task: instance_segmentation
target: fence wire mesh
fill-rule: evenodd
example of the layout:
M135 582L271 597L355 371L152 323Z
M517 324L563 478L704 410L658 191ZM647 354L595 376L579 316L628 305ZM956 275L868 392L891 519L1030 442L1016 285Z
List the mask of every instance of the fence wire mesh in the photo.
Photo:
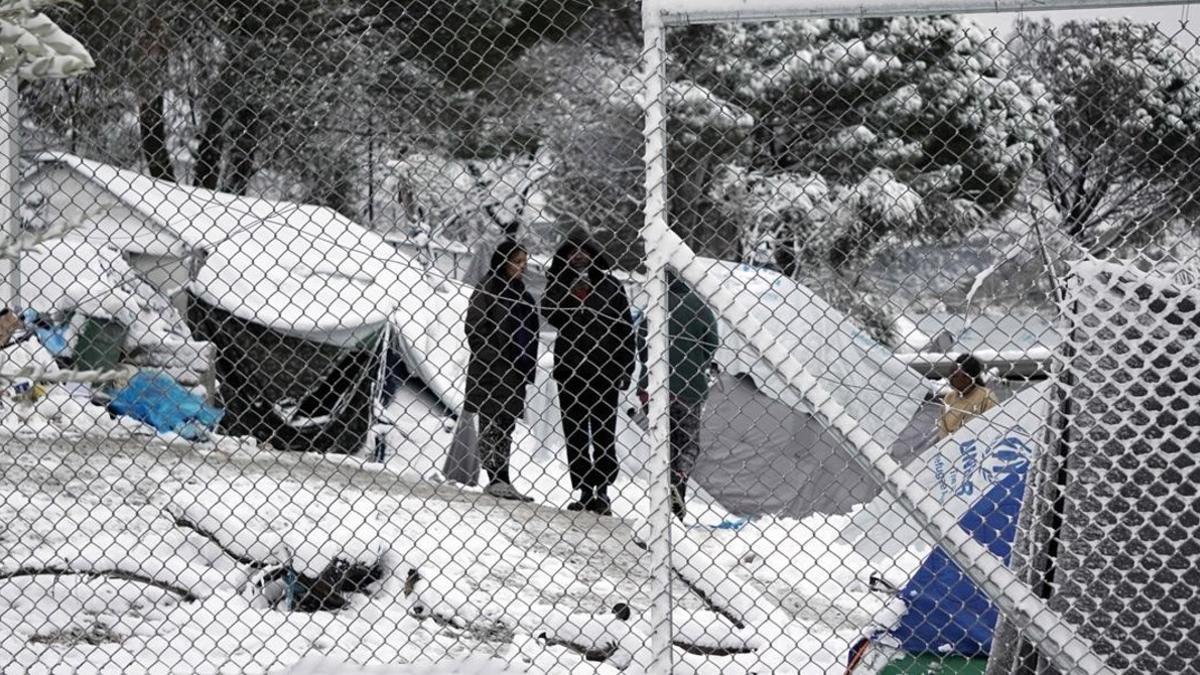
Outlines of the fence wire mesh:
M87 3L0 1L2 298L0 329L0 671L7 673L350 673L533 672L907 673L1190 672L1200 661L1200 336L1200 198L1200 46L1192 23L1105 19L1046 21L1013 16L993 30L966 16L821 19L669 27L661 51L648 54L640 5L624 0L147 0ZM656 54L665 57L665 140L642 129ZM656 306L652 273L665 258L665 305Z

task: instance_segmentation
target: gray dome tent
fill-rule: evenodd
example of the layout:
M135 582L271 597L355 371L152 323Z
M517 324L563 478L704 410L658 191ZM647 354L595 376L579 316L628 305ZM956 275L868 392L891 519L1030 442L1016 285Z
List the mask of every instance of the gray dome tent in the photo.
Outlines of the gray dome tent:
M878 487L845 451L843 441L810 415L799 411L761 392L751 376L722 373L714 385L704 412L702 438L703 449L692 476L693 480L731 512L746 515L765 513L800 518L814 512L839 513L875 497Z
M841 513L878 495L878 485L852 456L853 449L811 414L807 401L788 389L778 374L765 363L719 312L721 336L716 362L721 371L705 407L701 438L702 450L691 480L729 511L745 515L768 513L800 519L814 512ZM860 422L861 426L892 450L896 459L901 461L924 445L936 417L936 406L925 402L932 389L925 379L903 364L843 314L796 281L777 272L698 257L694 271L720 279L722 286L753 312L776 342L784 344ZM645 293L636 293L635 306L646 307Z

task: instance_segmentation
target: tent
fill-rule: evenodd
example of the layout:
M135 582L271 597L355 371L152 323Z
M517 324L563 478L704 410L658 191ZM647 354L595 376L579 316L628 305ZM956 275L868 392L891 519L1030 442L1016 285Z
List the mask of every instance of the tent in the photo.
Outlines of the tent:
M228 413L222 423L227 432L249 434L289 449L353 453L367 444L389 372L402 365L405 372L422 380L452 411L461 403L462 342L461 320L465 307L465 291L455 282L430 283L419 266L369 231L354 225L321 233L268 219L217 242L188 286L188 317L196 332L216 344L220 401Z
M692 479L728 510L746 515L769 513L801 519L814 512L839 513L878 494L878 486L839 437L811 414L812 409L733 329L728 320L719 315L721 339L715 362L721 372L706 404L700 454ZM723 287L752 312L777 343L782 343L883 445L897 448L901 458L922 444L902 442L914 421L930 417L917 415L932 390L928 382L894 358L891 351L808 288L779 272L700 257L693 264L707 276L719 278ZM634 295L634 305L644 312L648 298L640 288Z
M935 660L940 669L947 658L954 662L945 672L982 673L992 648L999 611L944 550L908 523L905 511L886 493L855 514L855 527L844 534L864 556L882 548L878 542L889 541L905 548L929 551L920 566L895 593L900 605L889 606L848 657L848 672L858 675L925 671L912 670ZM1040 433L1049 414L1049 382L1024 389L1006 403L969 422L963 429L914 458L906 467L921 488L937 498L945 512L955 517L959 525L1004 562L1010 560L1030 464L1039 456L1045 434Z
M859 422L861 427L886 446L893 445L932 390L930 383L894 356L892 350L874 339L868 332L805 285L778 272L739 263L699 257L681 275L699 274L717 279L739 304L747 308L775 342L785 346L796 360ZM719 314L721 341L715 360L721 371L737 375L751 374L762 393L801 412L812 412L812 407L734 330L729 320ZM634 286L633 305L643 313L649 301L642 285Z
M878 493L878 486L846 451L844 442L812 416L761 392L751 375L722 373L716 379L704 411L701 438L703 448L692 476L693 481L714 497L730 512L745 515L769 514L800 519L814 512L842 514L857 504L868 502Z

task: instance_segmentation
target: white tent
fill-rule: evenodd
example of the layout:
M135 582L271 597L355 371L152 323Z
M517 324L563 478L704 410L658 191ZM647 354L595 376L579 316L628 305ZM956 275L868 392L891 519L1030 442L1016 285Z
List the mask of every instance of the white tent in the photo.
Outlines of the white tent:
M466 360L461 324L469 291L456 282L432 278L412 257L398 252L380 236L329 208L217 192L170 182L65 153L43 153L25 180L27 193L38 193L39 217L48 224L79 223L69 239L86 241L69 260L57 254L53 265L33 253L24 256L25 285L32 307L52 308L69 285L87 281L122 261L160 292L171 294L183 287L206 303L284 334L336 343L360 337L391 321L410 371L418 375L448 408L455 411L463 405L462 374Z
M461 410L467 352L462 323L471 289L455 281L429 275L414 259L397 251L376 234L350 222L323 231L317 219L302 228L268 219L256 227L234 233L216 245L189 287L196 296L231 313L284 333L332 345L349 344L391 322L407 365L451 411Z
M748 307L777 343L783 345L879 443L887 447L895 443L931 389L929 382L898 360L889 348L874 340L869 333L806 286L778 272L730 262L699 258L694 262L706 275L718 277L725 290L733 294L738 302ZM763 393L799 411L812 412L810 404L800 396L733 331L722 316L721 346L716 358L722 370L734 374L751 374Z
M385 325L397 300L391 295L397 276L395 266L403 263L386 247L382 252L368 250L364 241L346 247L332 237L315 237L284 223L264 221L264 225L233 234L215 246L189 287L195 296L240 318L253 321L279 332L335 346L351 346Z

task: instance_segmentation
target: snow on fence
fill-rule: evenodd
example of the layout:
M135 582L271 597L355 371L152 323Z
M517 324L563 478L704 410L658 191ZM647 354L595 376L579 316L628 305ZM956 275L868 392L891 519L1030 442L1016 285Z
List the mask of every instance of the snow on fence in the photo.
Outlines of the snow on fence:
M1185 8L1137 0L1037 3L1037 9L1114 10L1039 17L1020 1L555 0L275 3L0 3L0 72L13 76L0 99L5 300L0 323L0 671L330 673L528 672L533 673L1097 673L1181 673L1200 659L1196 448L1198 407L1200 48Z

